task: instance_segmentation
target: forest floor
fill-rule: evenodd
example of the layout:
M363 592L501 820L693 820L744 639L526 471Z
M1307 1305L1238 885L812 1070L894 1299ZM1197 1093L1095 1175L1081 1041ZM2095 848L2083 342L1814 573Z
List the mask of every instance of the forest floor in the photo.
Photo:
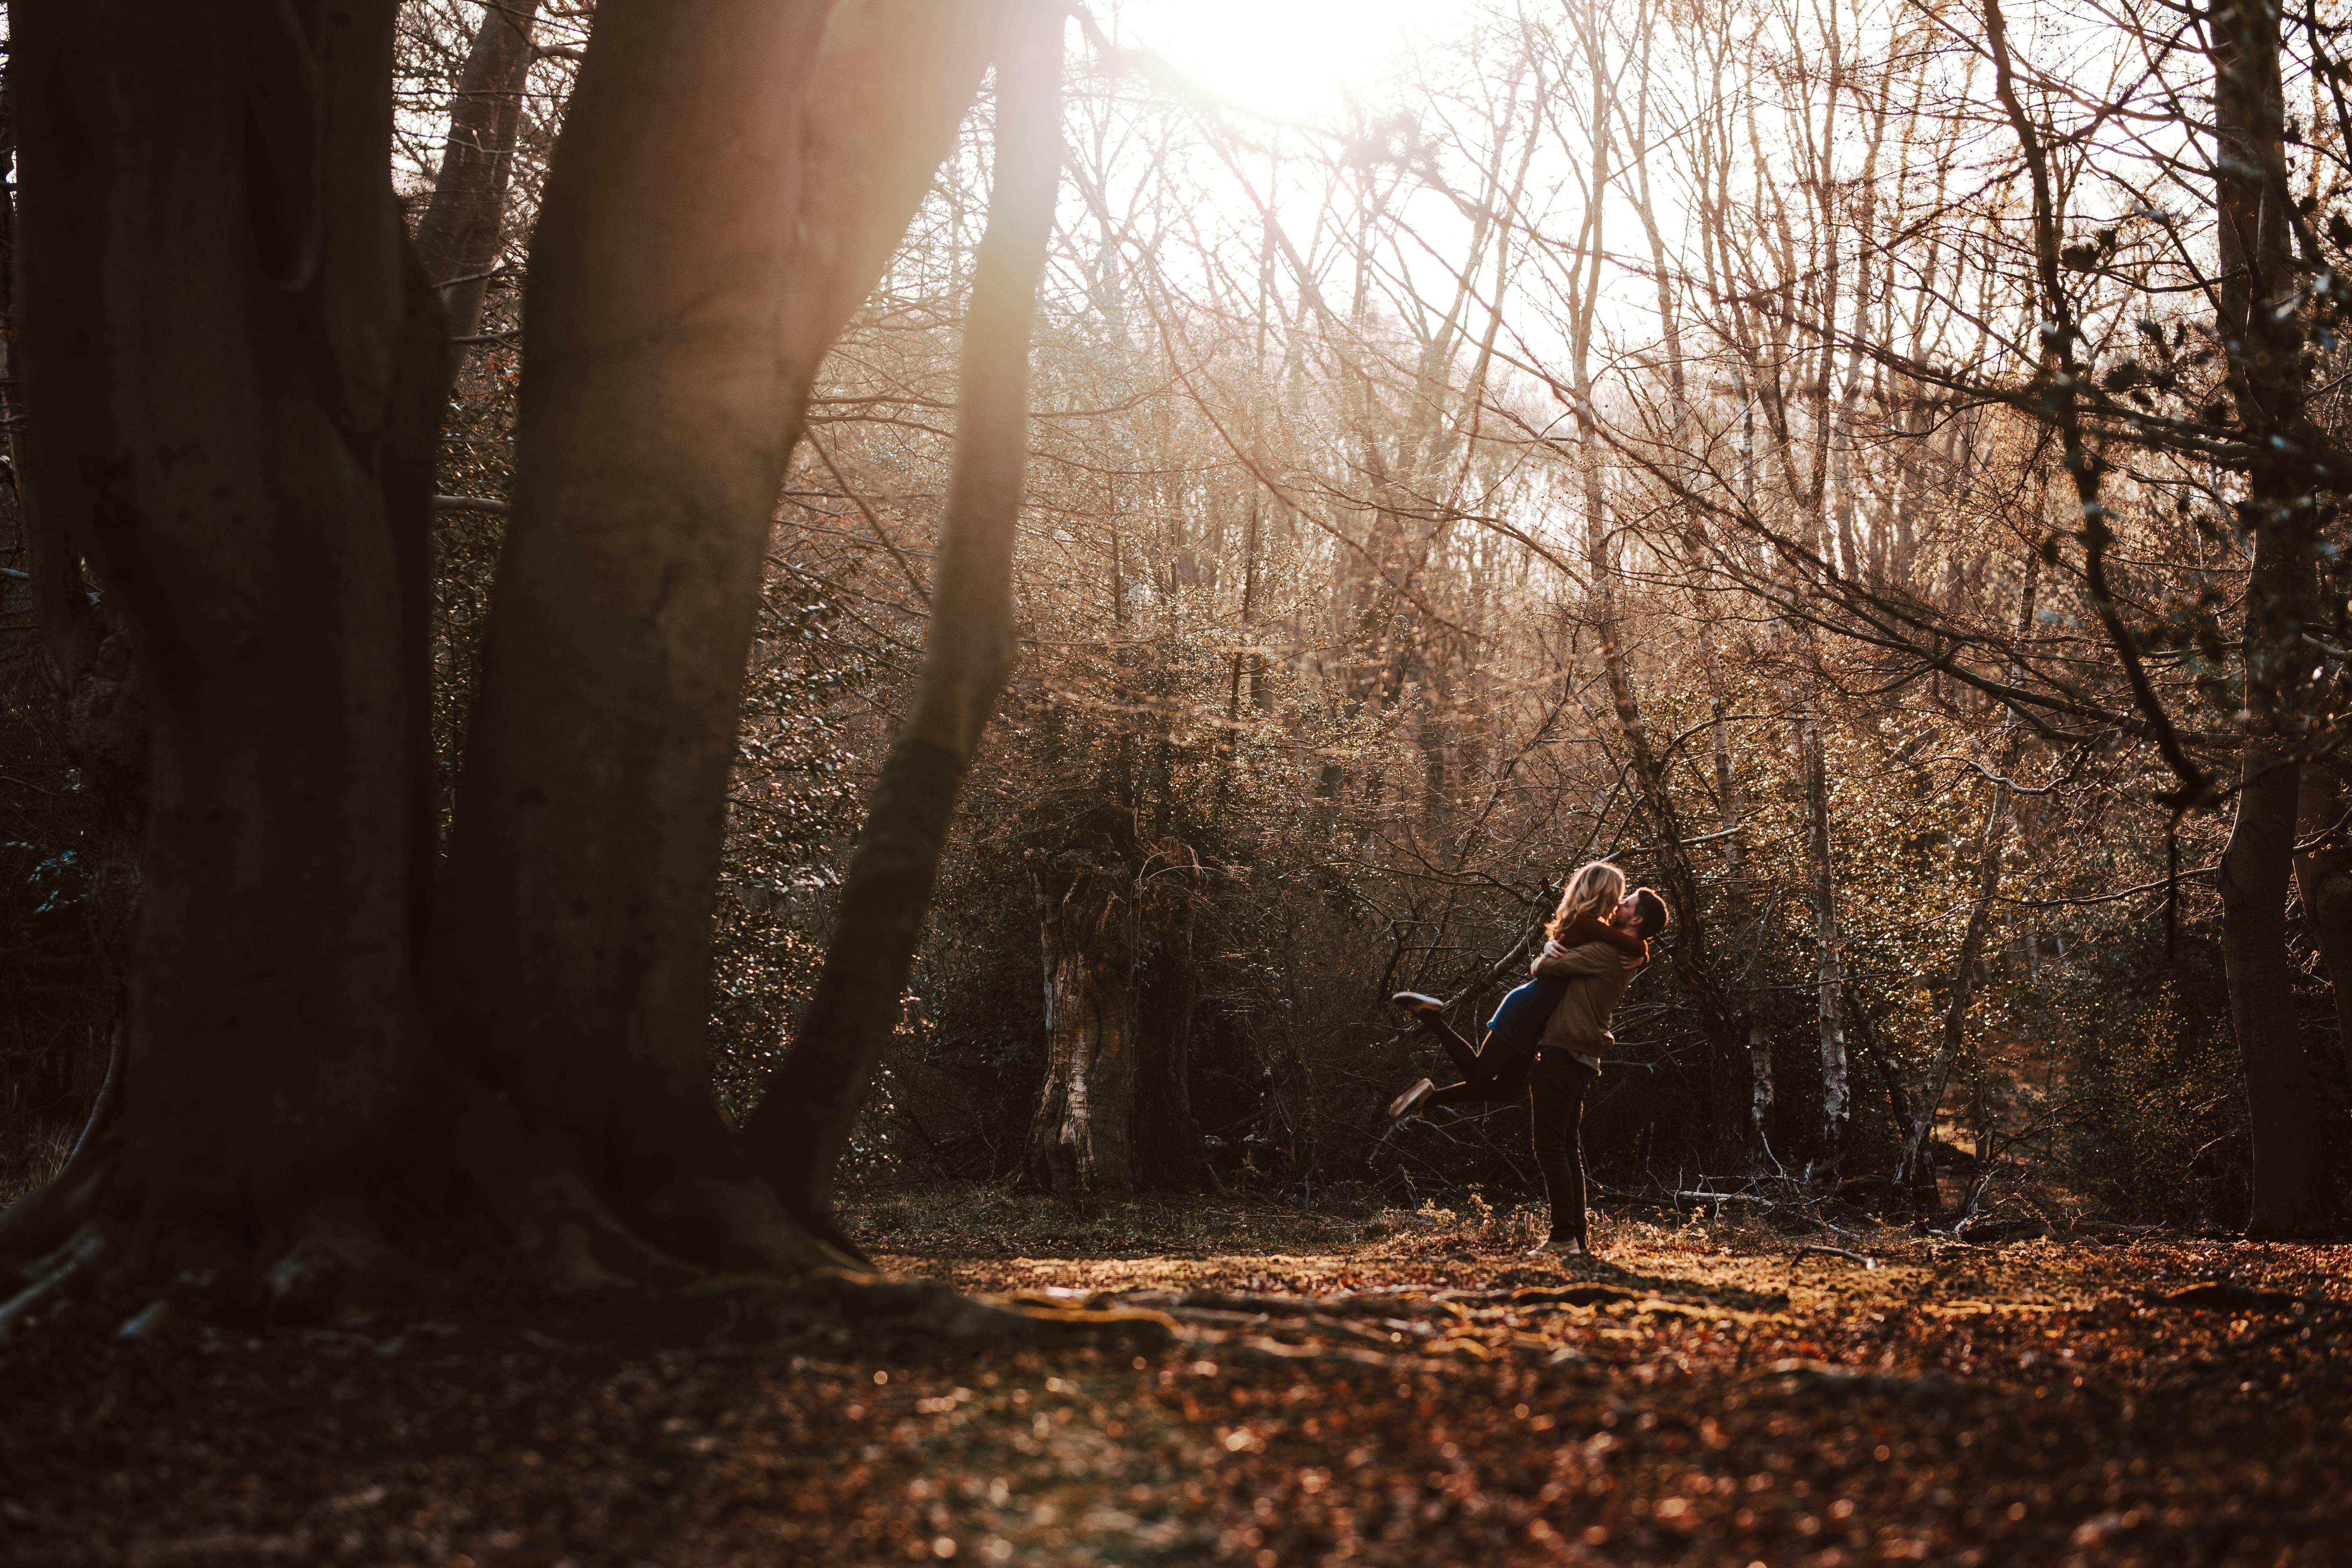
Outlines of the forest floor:
M1216 1201L1115 1205L1080 1215L1048 1201L976 1187L863 1201L850 1217L890 1272L1062 1304L1150 1308L1160 1315L1090 1345L961 1342L818 1326L749 1340L707 1311L459 1314L359 1331L200 1334L167 1345L27 1334L0 1350L0 1563L465 1564L1311 1563L2071 1564L2344 1563L2352 1523L2341 1458L2352 1443L2352 1250L2116 1232L1975 1247L1891 1229L1827 1237L1870 1266L1763 1226L1598 1216L1600 1261L1528 1258L1532 1213L1390 1212L1355 1219Z

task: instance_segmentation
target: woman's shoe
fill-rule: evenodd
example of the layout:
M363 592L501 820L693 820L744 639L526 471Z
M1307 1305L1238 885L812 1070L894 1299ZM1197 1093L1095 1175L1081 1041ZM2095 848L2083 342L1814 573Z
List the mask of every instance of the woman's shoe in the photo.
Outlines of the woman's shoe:
M1442 1013L1445 1006L1441 999L1423 994L1407 991L1395 994L1391 998L1391 1002L1415 1014Z
M1391 1102L1387 1110L1387 1117L1391 1121L1400 1119L1414 1111L1434 1090L1433 1081L1425 1077L1417 1080Z

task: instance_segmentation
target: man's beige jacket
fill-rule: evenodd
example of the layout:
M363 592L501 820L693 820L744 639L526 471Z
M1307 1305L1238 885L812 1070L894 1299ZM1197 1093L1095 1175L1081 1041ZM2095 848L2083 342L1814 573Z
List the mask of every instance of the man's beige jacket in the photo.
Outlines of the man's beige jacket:
M1530 966L1535 978L1569 980L1570 984L1547 1023L1538 1045L1538 1051L1565 1051L1598 1058L1607 1056L1616 1043L1609 1026L1612 1012L1640 967L1627 968L1624 952L1606 941L1596 941L1568 949L1549 942Z

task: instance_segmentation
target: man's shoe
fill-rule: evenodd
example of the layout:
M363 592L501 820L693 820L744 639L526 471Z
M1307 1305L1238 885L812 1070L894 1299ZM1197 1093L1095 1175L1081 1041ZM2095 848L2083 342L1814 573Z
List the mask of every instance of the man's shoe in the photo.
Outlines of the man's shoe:
M1444 1005L1441 999L1423 994L1407 991L1395 994L1391 999L1393 1003L1417 1015L1444 1012Z
M1425 1077L1417 1080L1391 1102L1387 1110L1387 1117L1391 1121L1400 1119L1415 1111L1434 1090L1433 1081Z
M1572 1238L1549 1238L1528 1249L1527 1257L1558 1256L1564 1258L1589 1258L1592 1255L1585 1245Z

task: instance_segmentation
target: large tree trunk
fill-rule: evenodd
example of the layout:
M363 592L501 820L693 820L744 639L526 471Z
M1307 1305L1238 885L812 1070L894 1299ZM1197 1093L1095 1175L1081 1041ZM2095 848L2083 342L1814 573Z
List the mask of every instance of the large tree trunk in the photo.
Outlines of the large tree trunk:
M138 888L138 849L145 815L148 717L129 642L110 603L91 595L70 517L55 508L37 506L26 476L16 337L16 193L5 169L14 152L12 90L0 80L0 443L5 445L37 632L36 670L57 710L59 738L91 806L89 835L79 847L89 869L88 908L93 944L115 996L110 1046L62 1073L60 1088L79 1091L103 1065L111 1081L127 1047L127 984Z
M686 8L643 0L602 5L546 184L527 291L528 355L519 416L517 489L486 639L433 952L435 1021L460 1059L480 1064L642 1227L673 1246L748 1266L810 1262L719 1120L708 1077L709 938L740 699L771 518L816 365L877 277L951 137L986 57L979 9L881 0L829 10L816 0L719 0ZM977 589L950 544L941 573L943 606ZM846 1110L821 1143L828 1161L846 1136Z
M416 251L429 279L439 288L450 334L462 339L479 332L489 273L498 257L524 88L533 57L532 36L539 0L497 0L485 5L483 18L452 95L449 128L433 195L416 228Z
M755 1160L797 1211L813 1225L825 1226L836 1158L892 1032L957 795L1015 654L1010 571L1027 458L1028 347L1061 165L1060 68L1064 10L1046 0L1012 0L997 55L998 117L991 213L975 263L961 363L956 440L931 620L911 710L881 769L845 885L824 966L793 1045L746 1130Z
M2324 1129L2315 1084L2297 1033L2284 911L2296 814L2299 771L2293 761L2268 748L2248 745L2237 810L2219 874L2224 920L2224 949L2232 1015L2244 1066L2253 1142L2254 1189L2249 1235L2287 1237L2320 1232L2329 1226Z
M253 9L225 26L212 7L60 0L14 11L24 174L21 348L34 419L26 457L56 552L43 569L74 589L72 554L91 562L134 659L151 719L142 891L136 923L120 1154L78 1193L54 1187L0 1226L0 1242L32 1245L79 1226L79 1257L128 1280L281 1253L382 1154L409 1067L414 947L425 861L425 526L445 362L439 311L406 249L384 163L394 5L381 0L307 32L297 11Z
M2291 1237L2325 1228L2331 1219L2324 1132L2315 1086L2295 1025L2284 917L2308 721L2310 655L2301 637L2315 616L2316 500L2285 461L2256 459L2250 471L2246 516L2256 535L2246 598L2243 657L2248 719L2237 809L2221 868L2225 950L2233 1021L2246 1073L2255 1162L2250 1234ZM2278 16L2258 0L2234 0L2216 17L2214 58L2220 314L2237 419L2251 450L2297 455L2306 443L2303 331L2298 318L2284 158Z
M396 1266L370 1212L386 1193L406 1215L446 1200L488 1210L545 1281L575 1287L720 1267L802 1275L842 1261L750 1167L715 1116L700 1036L710 879L759 552L814 365L881 268L979 78L988 8L884 0L825 6L605 0L557 161L541 231L520 485L457 848L428 932L427 545L432 458L447 374L446 330L386 181L394 7L49 2L13 13L26 145L25 316L33 482L117 605L152 713L151 793L121 1113L49 1187L0 1218L1 1331L77 1288L318 1301L352 1273ZM1034 23L1006 100L1031 172L998 187L1052 193L1055 13L1024 10ZM967 378L983 451L1021 415L991 406L1008 340L983 335ZM940 600L1002 604L1004 573L966 545L942 562ZM417 974L428 956L438 1032L420 1032ZM837 1151L863 1079L840 1095L823 1159Z

